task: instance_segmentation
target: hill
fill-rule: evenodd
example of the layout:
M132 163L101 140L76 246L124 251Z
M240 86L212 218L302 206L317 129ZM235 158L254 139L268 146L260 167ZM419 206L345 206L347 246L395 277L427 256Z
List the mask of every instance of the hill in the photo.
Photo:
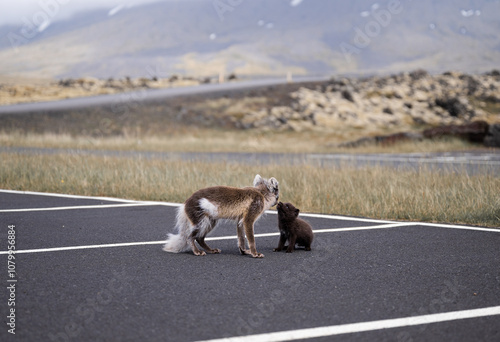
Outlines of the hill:
M282 75L288 72L296 74L364 74L396 72L423 68L433 73L452 69L476 73L496 68L500 60L500 23L497 19L500 8L500 1L476 0L472 8L467 1L400 1L392 0L375 2L364 0L354 2L309 0L271 1L184 0L163 2L132 7L122 6L110 9L81 13L68 20L58 21L57 14L42 10L26 20L24 27L0 26L0 75L57 78L92 76L97 78L120 77L168 77L173 74L208 76L231 72L245 76ZM39 18L48 18L41 24Z

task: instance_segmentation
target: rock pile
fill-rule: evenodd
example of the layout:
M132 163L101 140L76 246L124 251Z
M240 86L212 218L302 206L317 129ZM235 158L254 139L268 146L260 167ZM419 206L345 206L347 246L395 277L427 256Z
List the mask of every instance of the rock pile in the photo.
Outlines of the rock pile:
M238 128L268 130L313 130L328 131L346 128L356 128L393 129L401 131L418 127L449 125L461 125L479 120L489 120L492 114L482 109L489 104L500 104L500 74L496 71L483 75L469 75L456 72L449 72L439 75L431 75L424 71L420 70L413 72L384 77L371 77L363 79L346 78L334 79L313 89L303 88L291 93L292 103L288 106L276 106L248 112L233 121ZM498 113L496 120L500 121Z
M500 147L500 124L489 124L484 121L475 121L461 125L447 125L426 129L421 132L403 132L387 135L361 138L357 140L339 144L338 147L348 147L348 148L374 144L385 145L391 145L403 141L411 141L429 139L433 139L445 137L452 137L462 139L473 143L480 144L489 147Z

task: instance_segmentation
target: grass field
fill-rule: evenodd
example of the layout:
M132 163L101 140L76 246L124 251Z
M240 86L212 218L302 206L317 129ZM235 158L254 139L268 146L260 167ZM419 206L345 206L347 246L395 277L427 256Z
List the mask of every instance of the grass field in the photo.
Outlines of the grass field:
M450 139L401 142L397 144L384 146L374 145L369 145L352 148L343 148L337 147L340 141L337 134L332 134L313 132L290 132L268 133L231 130L201 129L188 130L185 128L174 130L167 135L134 136L124 135L107 137L75 136L67 134L60 134L48 133L42 134L10 132L0 132L0 146L17 147L62 148L92 150L147 151L164 152L229 152L282 153L401 153L424 152L440 152L477 149L478 146L459 139Z
M107 196L142 200L182 202L193 192L200 188L213 185L250 186L254 176L258 173L265 177L275 176L279 181L281 189L281 200L293 203L304 212L335 214L385 219L442 222L500 227L500 177L489 175L468 176L464 173L443 173L422 169L418 171L399 171L381 167L355 168L346 166L335 168L319 168L306 165L285 166L281 165L256 166L231 163L210 163L131 158L88 156L66 154L42 156L2 153L0 167L0 188L5 189L63 193L96 196Z

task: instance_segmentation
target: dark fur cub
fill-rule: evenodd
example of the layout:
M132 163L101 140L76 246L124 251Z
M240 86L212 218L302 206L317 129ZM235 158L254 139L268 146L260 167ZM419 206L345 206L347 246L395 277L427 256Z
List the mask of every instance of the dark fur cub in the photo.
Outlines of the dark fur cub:
M306 251L311 251L311 244L313 240L313 234L311 226L305 221L299 218L298 217L300 210L296 208L290 203L285 203L279 202L277 206L280 235L279 246L273 251L280 251L286 247L285 244L288 240L288 247L286 251L288 253L293 252L295 245L304 246Z

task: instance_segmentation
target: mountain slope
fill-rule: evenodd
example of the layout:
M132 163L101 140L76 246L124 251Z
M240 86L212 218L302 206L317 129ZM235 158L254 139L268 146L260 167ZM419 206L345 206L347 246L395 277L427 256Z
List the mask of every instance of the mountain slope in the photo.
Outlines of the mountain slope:
M175 72L200 76L234 72L241 75L282 75L289 71L295 74L317 74L394 72L408 69L423 68L436 72L451 69L475 72L487 70L497 66L500 60L500 23L497 19L500 12L500 1L477 0L472 8L470 1L381 1L363 0L354 2L311 0L297 1L281 0L271 1L184 0L157 3L135 7L83 13L67 21L54 21L40 32L33 31L33 37L14 42L15 48L10 47L14 36L23 38L23 28L0 27L0 74L59 78L68 77L93 76L102 78L131 76L166 77Z

